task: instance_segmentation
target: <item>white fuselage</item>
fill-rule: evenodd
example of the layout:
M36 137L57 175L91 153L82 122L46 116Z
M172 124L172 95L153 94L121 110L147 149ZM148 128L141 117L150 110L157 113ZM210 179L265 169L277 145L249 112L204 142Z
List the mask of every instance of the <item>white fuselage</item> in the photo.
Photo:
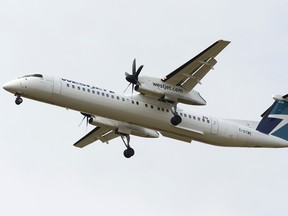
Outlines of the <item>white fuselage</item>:
M188 142L195 140L206 143L219 146L244 147L288 147L288 142L275 136L267 135L256 130L256 123L254 122L218 119L210 116L194 114L189 112L181 111L179 113L182 118L182 122L177 126L171 125L169 120L173 115L171 111L173 105L151 99L139 94L133 96L126 96L107 90L65 79L49 76L43 76L43 78L33 77L24 77L17 79L5 84L4 88L12 93L28 98L90 114L95 116L99 116L127 123L158 131L165 136Z

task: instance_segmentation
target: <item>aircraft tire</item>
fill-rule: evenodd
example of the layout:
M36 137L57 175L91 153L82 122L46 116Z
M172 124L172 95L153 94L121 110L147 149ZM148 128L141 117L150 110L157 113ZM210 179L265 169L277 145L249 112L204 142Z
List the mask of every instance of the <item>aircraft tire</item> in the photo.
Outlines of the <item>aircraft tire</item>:
M21 97L17 97L15 101L16 104L19 105L23 102L23 99Z
M135 153L134 149L130 147L128 148L124 151L124 155L127 159L128 158L132 157Z
M175 126L176 126L182 122L182 118L178 115L173 116L170 120L170 123Z

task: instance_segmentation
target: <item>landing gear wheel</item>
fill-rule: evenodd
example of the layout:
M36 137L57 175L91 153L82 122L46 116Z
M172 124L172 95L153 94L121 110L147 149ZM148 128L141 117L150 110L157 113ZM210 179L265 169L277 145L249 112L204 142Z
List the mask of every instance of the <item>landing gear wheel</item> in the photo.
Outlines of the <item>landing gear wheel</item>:
M182 118L178 115L174 115L170 120L170 123L175 126L176 126L182 122Z
M133 156L135 152L133 148L130 147L128 148L124 151L124 156L127 158L129 158Z
M121 134L121 136L122 140L126 147L127 148L123 153L126 158L128 158L132 157L135 153L134 149L130 147L130 138L129 134Z
M172 108L171 110L174 116L170 119L170 123L174 126L176 126L182 122L182 118L178 115L177 108L177 102L175 102L174 105L174 111Z
M15 101L16 104L19 105L23 102L23 99L21 97L17 97Z

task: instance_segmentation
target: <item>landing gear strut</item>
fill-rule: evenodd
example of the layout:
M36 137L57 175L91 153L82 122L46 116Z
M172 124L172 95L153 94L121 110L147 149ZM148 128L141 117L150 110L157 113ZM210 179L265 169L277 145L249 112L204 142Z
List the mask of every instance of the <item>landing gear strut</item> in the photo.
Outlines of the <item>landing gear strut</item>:
M16 94L15 104L16 103L18 105L20 105L23 101L23 100L20 95Z
M177 103L175 103L174 106L174 110L172 110L172 112L174 116L170 119L170 123L175 126L176 126L182 122L182 120L181 116L178 115L177 108Z
M127 148L123 153L126 158L129 158L133 156L135 152L133 148L130 147L130 136L127 134L123 135L121 135L122 140L125 145Z

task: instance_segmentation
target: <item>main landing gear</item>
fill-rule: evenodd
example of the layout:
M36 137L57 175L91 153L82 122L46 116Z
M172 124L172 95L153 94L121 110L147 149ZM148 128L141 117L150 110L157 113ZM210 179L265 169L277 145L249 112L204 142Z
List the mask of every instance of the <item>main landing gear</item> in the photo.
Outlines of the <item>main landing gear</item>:
M175 126L176 126L182 122L182 120L181 116L178 115L177 108L177 103L175 103L174 106L174 110L172 110L172 112L174 116L170 119L170 123Z
M127 134L123 134L125 135L121 135L122 140L125 145L127 148L123 153L126 158L128 158L132 157L135 153L134 149L130 147L130 136Z
M15 101L16 105L20 105L23 101L23 100L19 94L16 94L16 98Z

